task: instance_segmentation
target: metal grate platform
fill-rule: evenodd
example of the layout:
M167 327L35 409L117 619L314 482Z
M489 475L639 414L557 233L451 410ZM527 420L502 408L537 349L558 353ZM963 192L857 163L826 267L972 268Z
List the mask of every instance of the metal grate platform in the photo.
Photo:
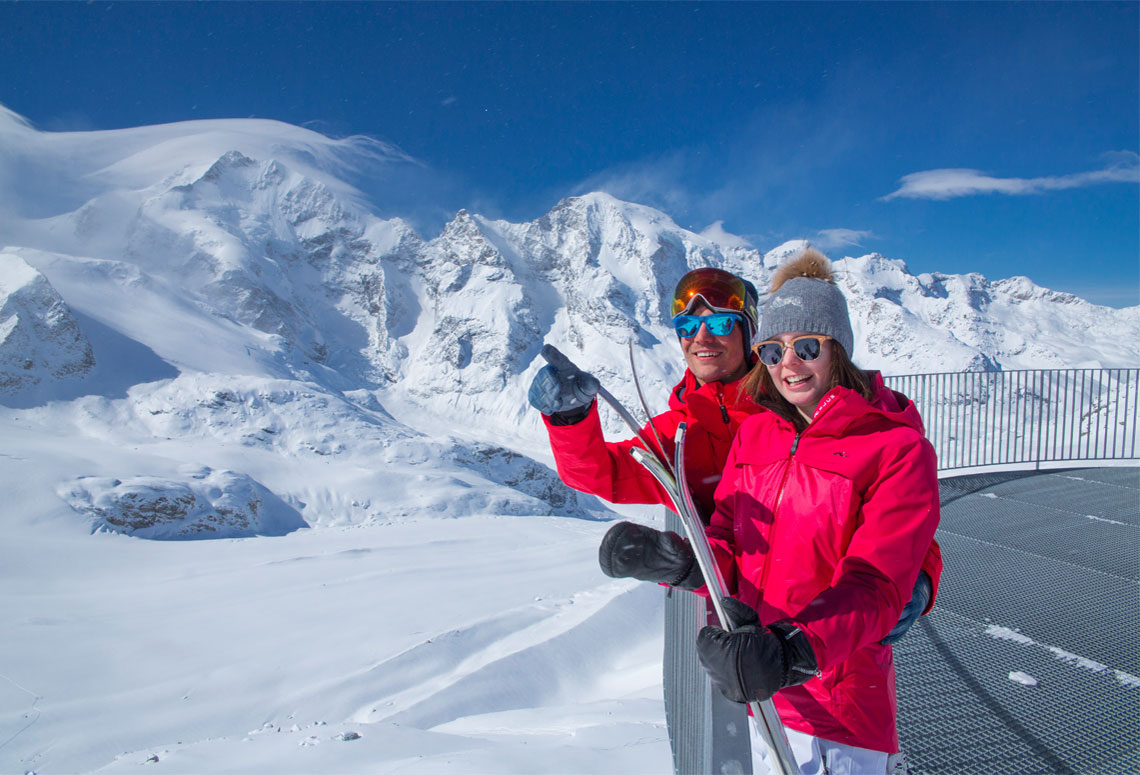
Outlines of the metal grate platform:
M902 744L915 775L954 773L1140 773L1140 467L988 474L942 480L942 520L938 536L945 564L937 606L895 647ZM1010 673L1023 673L1036 681L1036 686L1010 679Z

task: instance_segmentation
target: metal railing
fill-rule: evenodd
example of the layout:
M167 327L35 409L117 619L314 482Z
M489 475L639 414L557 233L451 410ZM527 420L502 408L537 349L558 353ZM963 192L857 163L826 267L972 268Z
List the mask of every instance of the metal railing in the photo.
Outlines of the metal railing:
M1140 451L1137 442L1137 411L1140 406L1140 369L1071 369L1065 370L936 373L885 377L887 386L908 396L922 415L928 437L936 448L940 471L980 467L1055 462L1138 459Z

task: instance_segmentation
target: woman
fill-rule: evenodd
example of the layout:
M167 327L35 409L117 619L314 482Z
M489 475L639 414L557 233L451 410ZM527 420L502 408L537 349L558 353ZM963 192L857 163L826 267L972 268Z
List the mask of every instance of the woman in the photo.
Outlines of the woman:
M881 644L907 603L940 517L935 456L914 406L886 388L878 374L859 371L848 358L854 342L845 300L833 281L828 260L810 248L775 274L753 349L759 359L742 388L767 410L743 422L728 457L708 535L735 600L730 603L737 629L704 628L698 637L698 653L712 680L725 695L740 702L773 698L802 772L887 772L898 749L896 693L891 646Z
M725 581L736 598L725 601L736 628L705 627L698 636L698 654L714 685L736 702L773 699L802 773L885 773L899 763L895 683L891 647L881 642L898 620L917 583L929 593L929 579L918 574L940 518L935 458L917 412L905 397L886 389L879 374L859 371L850 361L853 335L845 302L825 257L811 248L776 272L752 348L758 359L740 389L763 408L742 422L728 454L707 533ZM704 584L689 549L680 539L645 528L635 532L612 529L603 540L599 558L608 575L646 578L693 590ZM764 746L754 734L755 772L763 772Z

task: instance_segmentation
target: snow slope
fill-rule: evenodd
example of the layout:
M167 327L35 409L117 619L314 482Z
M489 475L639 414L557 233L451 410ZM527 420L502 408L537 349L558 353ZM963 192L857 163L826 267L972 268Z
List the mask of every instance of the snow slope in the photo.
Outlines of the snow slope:
M88 133L43 133L0 108L0 488L0 620L0 772L130 771L143 762L167 772L628 772L669 770L660 685L660 591L607 579L596 569L596 543L618 511L563 487L553 472L538 417L524 399L543 342L555 343L633 409L627 345L632 342L646 392L660 408L682 368L664 302L672 285L688 268L714 264L751 277L760 288L796 242L762 253L719 228L696 235L655 210L597 193L565 200L536 221L516 225L461 211L438 236L426 240L399 219L379 219L346 180L348 170L401 158L397 151L360 138L340 140L270 121L211 121ZM837 261L856 325L856 362L893 373L954 369L1134 365L1140 361L1140 308L1113 311L1015 279L909 274L903 262L873 255ZM656 510L634 506L620 512L653 522ZM622 434L620 421L606 409L607 430Z

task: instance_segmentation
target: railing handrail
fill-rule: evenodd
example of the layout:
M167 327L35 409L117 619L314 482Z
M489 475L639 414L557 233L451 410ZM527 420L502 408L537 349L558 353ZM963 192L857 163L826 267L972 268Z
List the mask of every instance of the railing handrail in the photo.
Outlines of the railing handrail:
M900 379L908 377L925 376L964 375L997 376L1006 374L1029 373L1080 372L1105 372L1138 371L1140 367L1072 367L1068 368L1042 369L1004 369L993 371L954 371L909 373L889 375L881 372L884 380Z
M1112 368L1026 369L979 372L937 372L883 377L887 385L907 395L922 415L927 434L939 455L939 471L1056 462L1122 460L1140 460L1137 442L1137 418L1140 402L1140 368Z

